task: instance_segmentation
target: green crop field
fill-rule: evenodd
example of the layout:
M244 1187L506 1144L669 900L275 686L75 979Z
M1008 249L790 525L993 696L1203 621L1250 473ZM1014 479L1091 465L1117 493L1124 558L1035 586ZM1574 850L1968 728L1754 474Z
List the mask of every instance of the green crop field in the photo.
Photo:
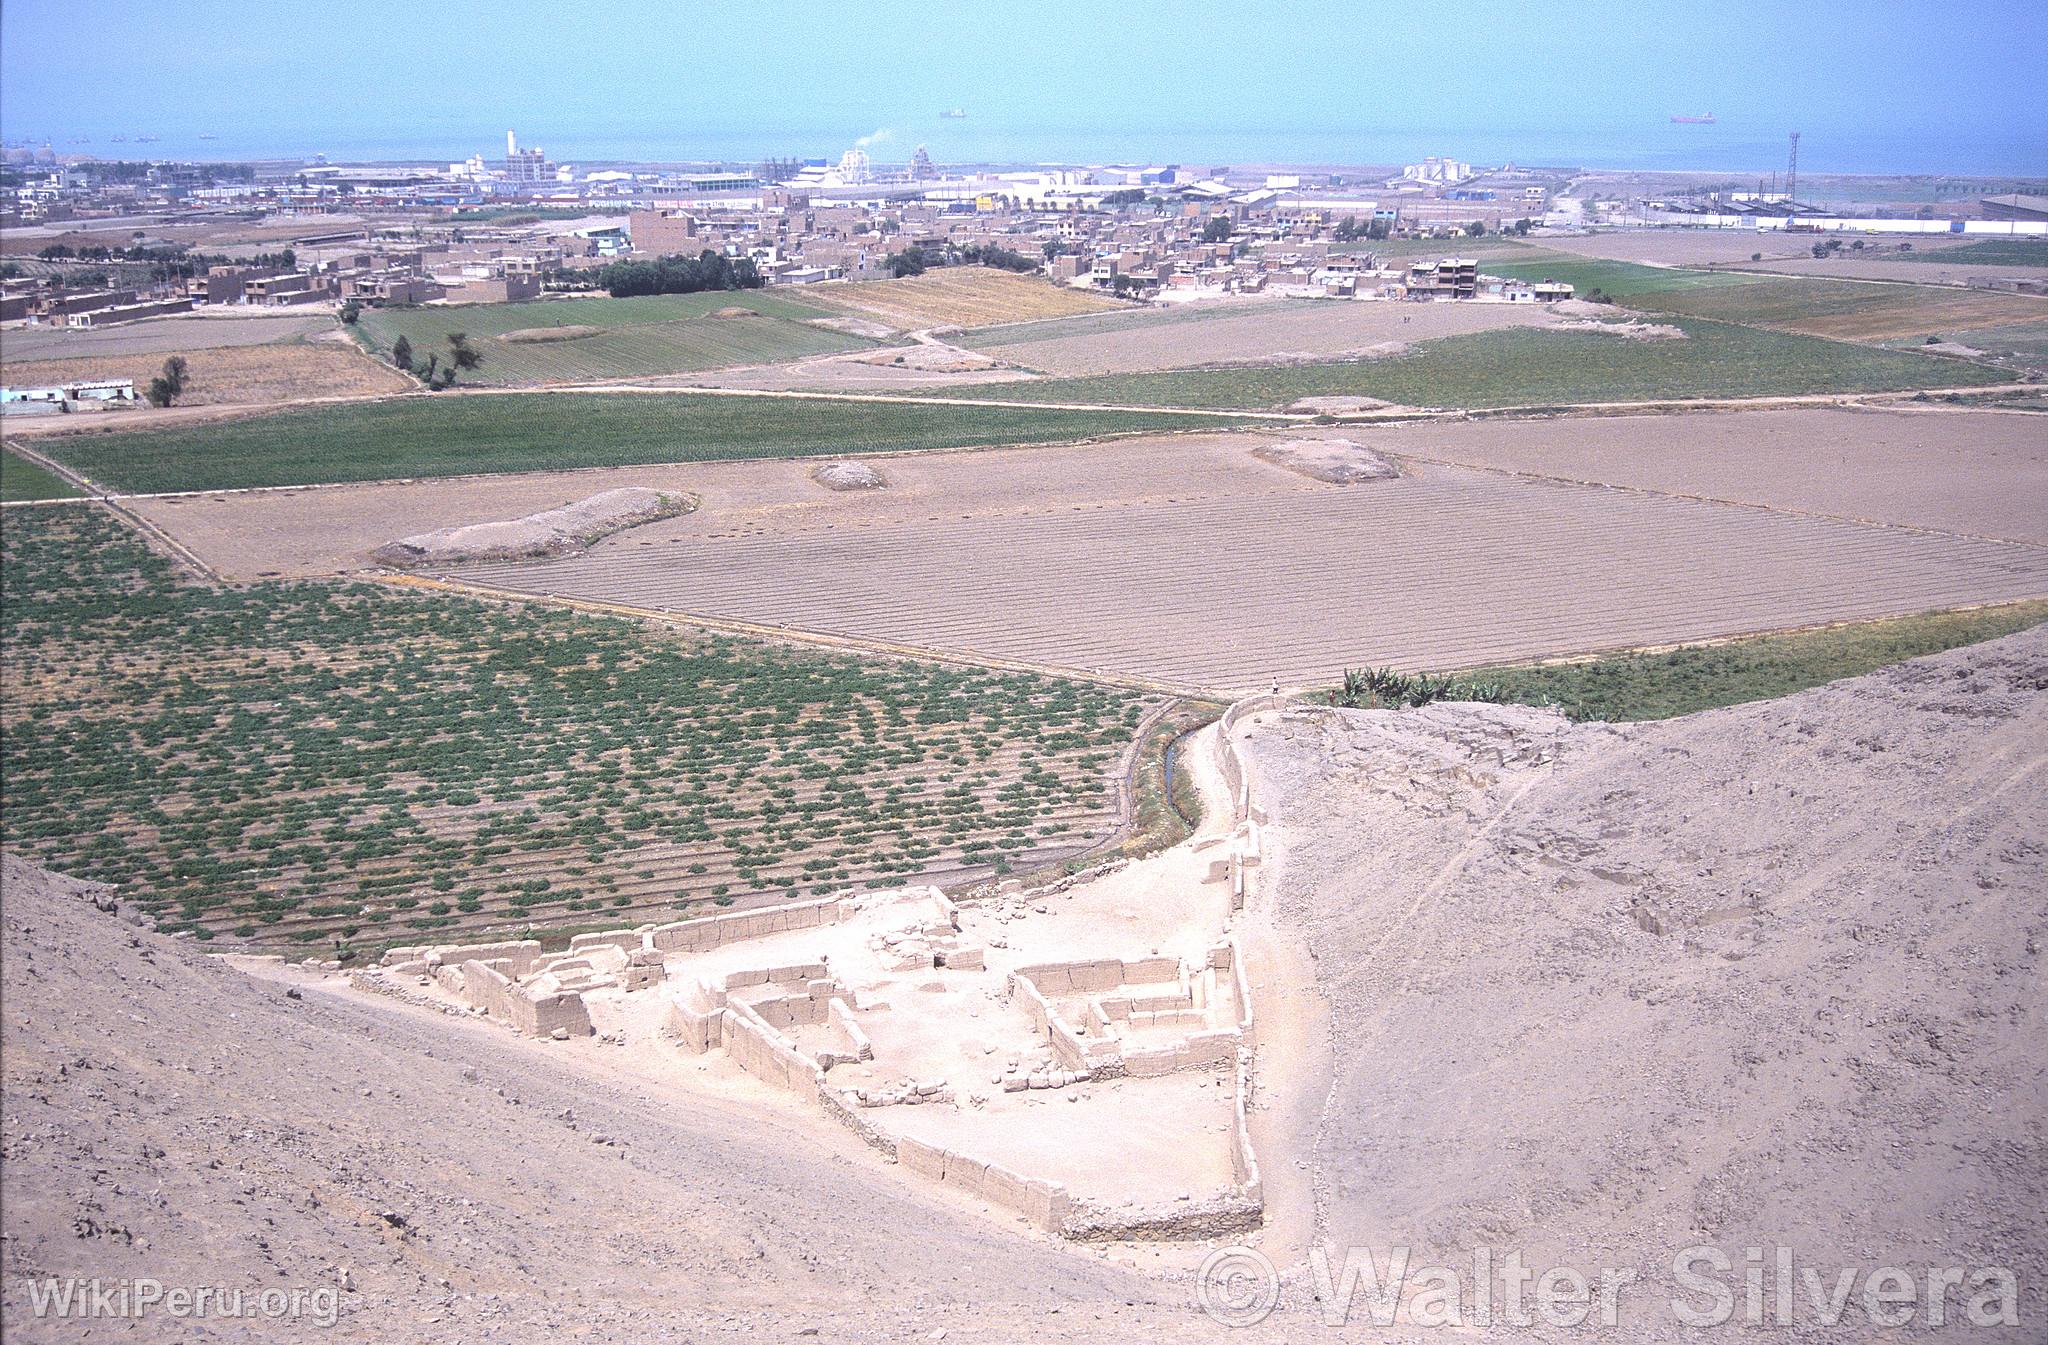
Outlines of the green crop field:
M365 310L354 330L369 352L387 360L400 335L408 340L419 363L435 350L446 356L448 334L463 331L483 357L482 367L463 373L461 382L496 386L652 376L867 348L877 343L808 321L829 315L822 309L758 289L616 299L601 298L510 304ZM601 329L567 339L503 341L505 333L529 333L564 327ZM720 309L744 308L753 316L713 317Z
M1955 287L1811 278L1750 279L1752 283L1640 295L1629 299L1630 306L1660 313L1778 327L1806 334L1846 340L1884 340L1939 332L1946 328L1995 325L2048 318L2048 299Z
M1629 262L1585 257L1533 247L1519 247L1513 251L1486 254L1481 269L1486 274L1527 281L1550 280L1573 285L1577 297L1584 298L1596 292L1615 298L1756 283L1756 276L1735 273L1646 266Z
M0 451L0 502L18 502L78 498L80 493L56 474L11 452Z
M2002 382L2010 375L1962 362L1714 322L1681 321L1689 339L1644 341L1591 333L1528 328L1487 332L1422 343L1409 355L1393 359L1116 375L949 389L939 395L1157 406L1265 409L1313 396L1365 396L1413 406L1463 408L1903 390Z
M1652 654L1632 654L1567 664L1485 668L1461 675L1469 680L1503 687L1508 700L1535 705L1557 705L1574 719L1619 721L1667 718L1722 706L1780 696L1838 679L1862 675L1889 664L2007 635L2048 620L2048 600L1982 609L1924 615L1786 635L1760 637Z
M810 456L1079 439L1108 433L1186 428L1213 422L1169 415L688 394L447 394L303 409L213 425L50 440L52 456L111 489L130 492L195 490L783 456Z
M931 872L969 876L1058 862L1110 828L1109 775L1145 709L1137 695L1052 678L805 653L558 611L332 582L219 587L189 583L100 508L11 513L0 580L6 847L60 871L114 883L176 930L315 951L526 925L624 925L744 898L899 885Z
M1982 237L1951 247L1916 249L1911 253L1886 254L1885 259L1924 262L2048 267L2048 238L2015 237Z

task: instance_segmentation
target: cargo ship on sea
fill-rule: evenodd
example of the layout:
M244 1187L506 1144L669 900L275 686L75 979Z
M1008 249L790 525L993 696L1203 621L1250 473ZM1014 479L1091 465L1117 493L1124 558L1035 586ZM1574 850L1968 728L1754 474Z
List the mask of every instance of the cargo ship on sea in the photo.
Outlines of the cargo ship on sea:
M1717 119L1713 113L1695 115L1672 114L1669 119L1672 124L1683 124L1714 125Z

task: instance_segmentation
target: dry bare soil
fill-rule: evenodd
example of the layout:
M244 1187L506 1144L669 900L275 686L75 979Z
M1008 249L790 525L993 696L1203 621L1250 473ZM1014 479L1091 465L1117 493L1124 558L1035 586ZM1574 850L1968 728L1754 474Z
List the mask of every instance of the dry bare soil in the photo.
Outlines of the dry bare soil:
M299 998L95 909L77 888L7 857L4 878L4 1137L8 1162L0 1307L9 1341L74 1341L86 1323L33 1318L22 1281L43 1276L146 1277L247 1291L291 1285L338 1291L341 1327L208 1320L209 1340L544 1341L688 1341L735 1332L780 1340L810 1326L832 1341L922 1340L943 1327L948 1341L1099 1340L1102 1334L1185 1337L1203 1326L1181 1284L1156 1282L1035 1241L860 1155L858 1143L793 1112L764 1087L757 1098L675 1097L611 1063L600 1046L520 1043L486 1023L363 1005L313 989ZM175 1328L159 1315L131 1337L163 1340Z
M1639 416L1390 426L1365 433L1366 442L1383 452L1441 462L1916 528L2048 544L2048 440L2037 418L2026 413L1902 407L1884 409L1733 412L1675 417Z
M292 341L335 328L330 316L299 313L273 316L228 316L198 315L171 317L100 329L10 328L2 339L7 364L63 359L159 356L225 347L259 345Z
M416 385L397 370L381 365L347 344L295 342L181 349L188 363L187 386L178 403L185 406L266 404L325 397L394 394L412 390ZM139 392L161 371L166 353L150 352L48 360L6 368L7 377L58 383L87 379L130 378Z
M1700 266L1718 263L1748 263L1753 254L1761 252L1766 259L1810 255L1811 239L1749 231L1668 229L1601 233L1578 237L1545 237L1540 240L1541 247L1586 257L1667 266Z
M464 568L461 579L1216 690L1332 683L1344 667L1384 663L1443 669L1889 615L2048 593L2048 549L2034 520L2048 515L2048 485L2030 421L2011 413L1781 412L1330 431L1396 457L1415 455L1402 479L1337 486L1261 461L1254 451L1302 434L1197 434L1099 444L874 458L891 488L850 494L825 490L800 462L721 463L454 482L396 482L309 491L130 502L232 577L358 568L392 535L525 513L612 486L641 485L699 496L697 511L602 543L575 561Z
M1746 1247L1763 1247L1767 1277L1781 1246L1832 1284L1839 1268L1970 1266L2008 1266L2020 1282L2022 1335L2048 1310L2048 1072L2037 1045L2048 1025L2042 949L2047 937L2048 630L2039 629L1776 700L1639 726L1578 725L1523 707L1440 706L1418 712L1311 711L1263 718L1249 740L1256 787L1267 801L1278 918L1304 936L1332 1022L1335 1082L1295 1141L1318 1156L1318 1233L1334 1245L1411 1246L1417 1264L1470 1265L1473 1245L1520 1249L1529 1264L1621 1267L1641 1276L1621 1340L1676 1340L1670 1262L1682 1247L1707 1244L1730 1254L1738 1296ZM1816 1319L1800 1297L1794 1330L1728 1328L1734 1339L1811 1339ZM1890 1339L1958 1338L1928 1330L1924 1313Z
M1080 376L1228 364L1281 363L1337 358L1367 352L1385 343L1404 343L1520 325L1546 325L1555 319L1540 307L1502 304L1398 304L1385 302L1332 300L1299 304L1235 305L1225 314L1141 326L1105 323L1105 330L984 348L989 355L1058 376Z
M1785 274L1901 282L1910 284L1960 286L1999 277L2048 278L2048 266L1940 261L1938 251L1931 254L1937 260L1928 260L1926 256L1911 261L1894 256L1865 257L1850 253L1819 260L1803 252L1799 256L1781 260L1768 260L1755 268Z
M1046 278L981 267L949 267L910 277L883 281L837 282L807 288L804 295L858 314L878 317L902 330L952 326L971 327L1066 316L1123 307L1118 302L1056 284Z
M1993 538L2013 527L2020 508L2044 513L2036 458L1985 454L1949 480L1931 473L1919 504L1892 463L1892 519L1935 519L1948 533L1857 520L1882 486L1857 486L1846 472L1830 494L1828 470L1858 453L1859 416L1845 412L1813 440L1789 433L1775 440L1808 486L1796 510L1701 498L1682 490L1616 489L1602 481L1419 463L1399 479L1340 486L1311 480L1258 458L1253 450L1300 432L1191 436L1082 447L905 457L889 465L892 490L822 501L816 483L783 482L742 513L681 477L649 484L702 494L698 512L563 562L467 568L460 577L519 588L1217 691L1330 684L1347 665L1455 668L1891 615L2048 594L2048 546ZM1642 436L1681 445L1706 432L1700 416L1634 422ZM150 507L154 518L203 520L225 542L232 505ZM1399 454L1399 434L1366 434L1365 446ZM1942 434L1967 435L1972 422L1959 419Z

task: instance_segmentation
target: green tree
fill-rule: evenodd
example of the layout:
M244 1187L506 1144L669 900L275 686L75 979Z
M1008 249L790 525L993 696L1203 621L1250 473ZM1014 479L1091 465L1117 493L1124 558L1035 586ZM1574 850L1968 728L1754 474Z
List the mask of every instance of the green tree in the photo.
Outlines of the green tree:
M451 352L450 361L451 369L470 370L477 368L483 363L483 356L469 342L466 332L451 332L447 337Z
M339 311L340 320L345 325L354 326L358 321L362 307L359 301L351 299L342 305Z
M391 354L391 362L399 369L408 372L413 371L413 351L409 339L401 334L394 344Z
M1227 241L1233 234L1233 225L1229 218L1219 215L1209 219L1203 228L1202 236L1203 242L1216 243Z
M161 372L162 379L167 385L173 396L181 394L185 389L188 372L187 360L181 355L173 355L164 362Z
M888 255L887 262L891 276L899 278L924 273L927 264L925 254L920 247L913 245L901 252Z

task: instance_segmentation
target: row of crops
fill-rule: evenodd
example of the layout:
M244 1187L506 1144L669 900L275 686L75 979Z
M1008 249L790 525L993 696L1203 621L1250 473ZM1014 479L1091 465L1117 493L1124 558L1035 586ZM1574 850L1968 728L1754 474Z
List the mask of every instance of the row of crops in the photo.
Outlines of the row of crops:
M1027 675L801 654L762 644L648 629L628 621L329 582L222 587L188 582L105 512L84 506L10 513L4 544L4 844L63 871L122 885L171 927L242 942L326 949L419 938L423 932L630 923L694 906L899 884L921 875L978 875L1047 862L1080 851L1111 822L1110 770L1146 707L1132 694Z

